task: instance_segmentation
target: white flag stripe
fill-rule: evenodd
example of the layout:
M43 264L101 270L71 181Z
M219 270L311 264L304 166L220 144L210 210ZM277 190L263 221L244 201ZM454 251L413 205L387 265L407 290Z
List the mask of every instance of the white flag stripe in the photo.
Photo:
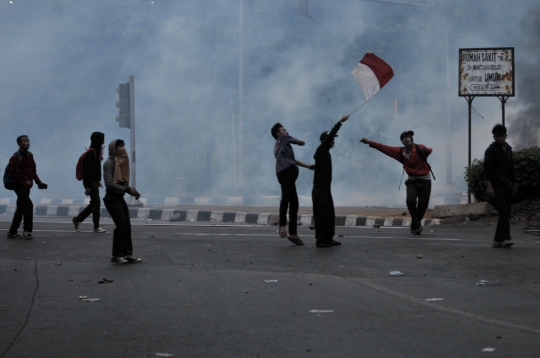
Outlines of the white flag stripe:
M350 73L357 81L360 85L362 89L365 96L366 102L376 93L380 90L380 86L379 81L374 72L367 66L359 62L356 68Z

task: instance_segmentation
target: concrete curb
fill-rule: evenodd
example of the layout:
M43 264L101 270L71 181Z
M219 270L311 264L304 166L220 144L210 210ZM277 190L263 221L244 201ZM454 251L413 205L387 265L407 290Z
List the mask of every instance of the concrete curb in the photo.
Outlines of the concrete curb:
M278 225L279 214L271 213L259 213L239 212L192 210L165 209L155 208L129 208L130 217L138 219L157 220L161 220L170 221L175 215L174 221L201 222L212 222L235 223L259 225ZM405 218L361 216L347 215L349 216L336 216L336 226L356 226L373 227L378 224L381 227L406 227L410 226L411 218ZM51 216L70 217L78 215L86 206L48 205L34 205L34 215L39 216ZM314 224L313 215L299 215L298 219L302 225L310 226ZM16 205L0 205L0 214L13 215L16 209ZM421 221L423 226L434 225L438 225L440 220L436 219L425 219ZM101 207L101 217L111 217L105 207Z

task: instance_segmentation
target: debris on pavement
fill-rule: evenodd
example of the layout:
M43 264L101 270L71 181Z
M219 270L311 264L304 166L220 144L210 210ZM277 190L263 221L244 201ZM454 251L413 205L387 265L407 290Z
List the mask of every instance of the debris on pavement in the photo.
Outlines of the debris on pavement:
M53 261L53 264L58 265L62 265L62 262L60 261Z
M100 300L100 298L83 298L82 301L89 302L95 302Z
M86 296L79 296L79 299L85 299L88 297Z
M445 299L442 298L427 298L429 299L425 299L424 301L428 302L437 301L441 301Z
M173 354L165 353L155 353L156 356L165 357L170 357L174 356Z
M265 282L270 283L274 282L278 282L278 280L274 280L270 279L272 280L265 280Z
M102 280L97 283L100 284L111 283L114 281L103 278Z
M391 271L390 274L392 276L404 276L402 275L404 274L399 271Z
M498 281L492 281L484 280L480 280L479 282L474 285L479 286L502 286L502 284Z
M321 310L313 309L309 311L311 312L309 313L333 313L336 311L332 310Z
M482 352L491 352L495 351L495 348L489 347L487 347L483 349L482 348Z
M420 254L416 256L417 259L421 259L424 257Z

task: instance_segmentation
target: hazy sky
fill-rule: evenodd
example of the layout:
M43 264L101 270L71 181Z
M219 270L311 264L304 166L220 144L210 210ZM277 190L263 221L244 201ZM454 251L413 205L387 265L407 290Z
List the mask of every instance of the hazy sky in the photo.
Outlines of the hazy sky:
M46 197L70 197L82 194L82 184L74 178L76 160L87 146L92 131L104 131L107 142L118 137L129 143L129 130L118 126L115 87L135 76L137 156L137 188L147 195L173 195L176 177L185 177L187 191L196 194L234 194L234 148L243 137L244 185L238 192L274 195L280 193L274 170L272 124L280 121L291 134L308 142L305 147L295 147L296 158L310 163L321 132L330 129L341 116L352 112L363 100L363 92L350 74L365 52L373 52L392 66L396 76L343 126L332 153L334 160L334 190L339 198L354 193L397 192L402 165L359 143L361 136L399 147L399 133L411 129L416 132L415 140L435 149L429 160L438 179L434 183L434 193L446 186L446 139L452 133L452 181L457 190L466 191L463 172L467 162L467 102L457 95L458 48L487 47L516 47L516 97L508 99L506 110L510 133L509 142L516 147L538 145L539 109L537 100L540 46L540 6L537 0L504 1L500 0L418 0L413 4L433 6L434 12L427 8L353 0L330 1L312 0L312 18L302 17L293 10L296 0L243 0L244 91L243 133L238 129L239 33L239 0L195 1L90 0L0 1L0 120L1 130L0 163L5 163L17 148L15 137L28 133L41 179L50 185ZM472 158L481 158L491 140L490 128L502 118L498 98L478 98L474 100ZM450 129L446 117L446 48L443 21L447 24L449 40L450 87ZM298 183L300 195L309 195L313 173L302 169ZM12 195L3 190L0 197Z

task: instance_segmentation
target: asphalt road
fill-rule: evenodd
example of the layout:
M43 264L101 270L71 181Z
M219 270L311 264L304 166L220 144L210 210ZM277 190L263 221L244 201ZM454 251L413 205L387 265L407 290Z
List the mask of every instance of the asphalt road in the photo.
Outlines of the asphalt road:
M0 357L155 357L165 354L180 357L540 357L540 273L538 269L540 238L513 227L515 246L511 249L491 249L493 227L441 226L427 227L422 236L413 236L404 228L337 227L341 247L315 248L313 231L300 226L299 234L307 245L296 246L276 235L276 227L153 223L134 220L134 256L144 259L141 264L113 265L109 263L112 239L111 225L106 223L107 234L93 234L90 224L82 224L82 233L74 233L66 218L35 223L34 240L9 240L5 238L9 222L0 221ZM497 281L496 285L477 286L480 280ZM390 271L400 271L404 276L390 276ZM80 296L100 299L96 301L83 301ZM102 279L113 281L99 285Z

